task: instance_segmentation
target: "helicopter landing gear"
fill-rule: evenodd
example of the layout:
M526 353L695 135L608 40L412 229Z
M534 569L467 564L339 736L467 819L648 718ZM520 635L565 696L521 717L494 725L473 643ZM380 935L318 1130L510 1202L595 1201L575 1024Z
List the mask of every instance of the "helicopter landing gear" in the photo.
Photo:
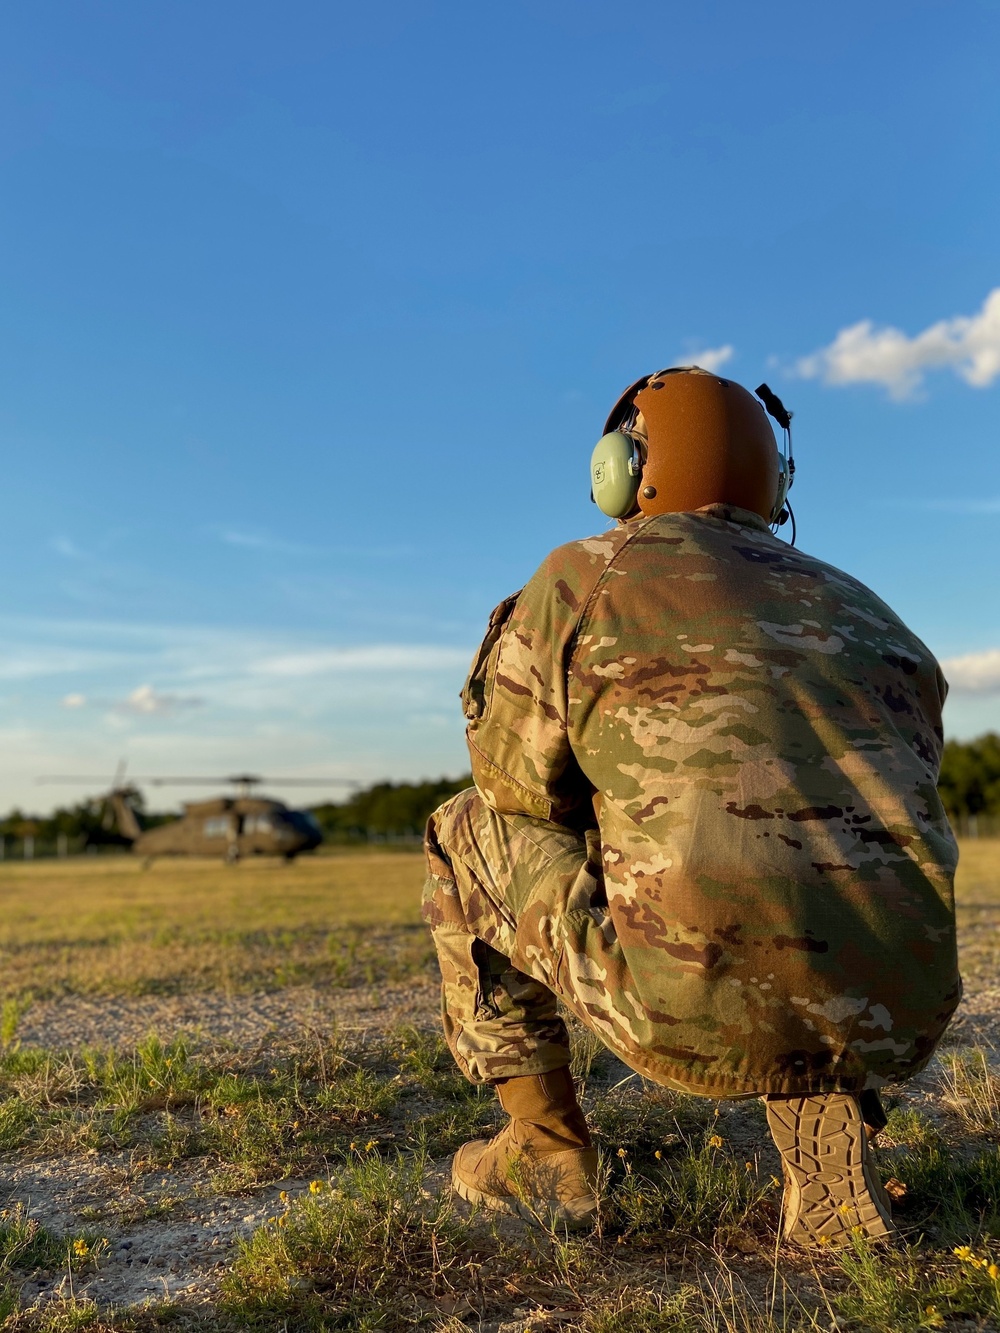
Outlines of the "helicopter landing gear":
M238 864L240 857L239 849L236 843L232 841L227 848L225 858L226 863L230 865L234 865Z

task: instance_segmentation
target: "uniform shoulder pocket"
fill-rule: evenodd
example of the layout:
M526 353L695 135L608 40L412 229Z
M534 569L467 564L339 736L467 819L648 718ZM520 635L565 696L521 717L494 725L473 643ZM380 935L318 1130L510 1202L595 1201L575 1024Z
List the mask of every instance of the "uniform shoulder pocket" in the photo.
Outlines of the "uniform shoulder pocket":
M464 716L470 720L481 718L485 713L495 671L497 655L495 650L512 613L520 594L520 590L502 601L492 612L486 633L474 659L470 672L461 694Z

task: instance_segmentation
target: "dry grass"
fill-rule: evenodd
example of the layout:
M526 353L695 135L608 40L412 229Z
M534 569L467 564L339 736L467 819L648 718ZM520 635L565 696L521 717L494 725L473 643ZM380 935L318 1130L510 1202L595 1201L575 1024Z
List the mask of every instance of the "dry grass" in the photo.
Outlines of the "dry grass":
M359 853L304 857L291 864L261 858L232 867L209 860L161 860L148 869L130 856L0 864L0 998L78 994L166 994L205 989L246 990L308 983L334 985L404 976L427 965L428 943L418 921L423 862L419 853Z
M586 1081L585 1105L607 1168L607 1197L598 1231L575 1240L485 1218L452 1201L445 1186L447 1154L496 1121L495 1103L460 1080L440 1039L416 1028L360 1034L279 1031L246 1046L162 1031L130 1050L66 1052L18 1048L19 997L82 994L87 996L354 984L426 972L429 949L418 915L421 862L416 854L344 854L280 863L161 862L146 872L131 858L0 865L0 962L8 1004L0 1035L0 1168L25 1167L68 1187L96 1171L107 1187L38 1227L20 1207L30 1193L0 1195L0 1326L7 1333L87 1329L134 1333L167 1325L223 1333L244 1330L426 1329L446 1333L560 1329L564 1333L816 1333L891 1333L934 1328L1000 1333L1000 1093L993 1052L966 1048L945 1054L940 1073L896 1095L880 1169L897 1180L898 1218L909 1247L887 1255L859 1246L845 1257L776 1251L777 1167L758 1102L716 1105L631 1080L593 1040L577 1040L574 1065ZM128 1287L122 1240L172 1226L179 1242L224 1198L258 1220L197 1296L97 1308L86 1285L115 1272ZM1000 977L1000 840L965 843L957 891L967 988L983 1010Z
M962 954L962 971L968 989L993 988L1000 984L1000 941L997 930L997 909L1000 904L1000 839L963 839L956 888L956 897Z
M419 920L419 898L424 862L419 853L354 852L300 858L290 864L270 858L251 859L231 868L214 859L161 859L145 870L140 859L128 856L0 863L0 946L66 941L76 944L182 929L213 931L296 929L332 925L413 924Z

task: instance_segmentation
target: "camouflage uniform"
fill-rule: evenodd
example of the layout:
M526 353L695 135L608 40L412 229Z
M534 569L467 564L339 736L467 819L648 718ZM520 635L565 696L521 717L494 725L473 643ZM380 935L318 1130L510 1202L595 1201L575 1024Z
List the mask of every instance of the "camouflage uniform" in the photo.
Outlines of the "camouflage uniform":
M443 805L430 820L424 911L441 958L446 1033L458 1063L474 1081L541 1072L568 1062L568 1040L556 1009L556 996L628 1064L655 1081L712 1096L862 1090L911 1076L929 1059L959 999L952 890L957 850L936 791L945 682L932 655L882 601L854 579L774 538L761 518L744 510L713 504L699 511L642 518L553 552L521 594L498 606L463 693L475 787Z

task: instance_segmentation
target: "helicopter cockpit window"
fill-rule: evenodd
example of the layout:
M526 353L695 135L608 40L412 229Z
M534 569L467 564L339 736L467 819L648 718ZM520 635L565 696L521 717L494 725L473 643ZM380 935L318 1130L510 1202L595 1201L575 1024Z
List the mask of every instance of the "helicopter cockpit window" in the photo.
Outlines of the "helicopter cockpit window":
M205 837L224 837L228 836L230 829L230 824L228 818L224 817L214 817L205 819L203 831Z
M269 817L265 815L251 815L244 818L243 832L247 834L267 834L272 832L272 823Z

